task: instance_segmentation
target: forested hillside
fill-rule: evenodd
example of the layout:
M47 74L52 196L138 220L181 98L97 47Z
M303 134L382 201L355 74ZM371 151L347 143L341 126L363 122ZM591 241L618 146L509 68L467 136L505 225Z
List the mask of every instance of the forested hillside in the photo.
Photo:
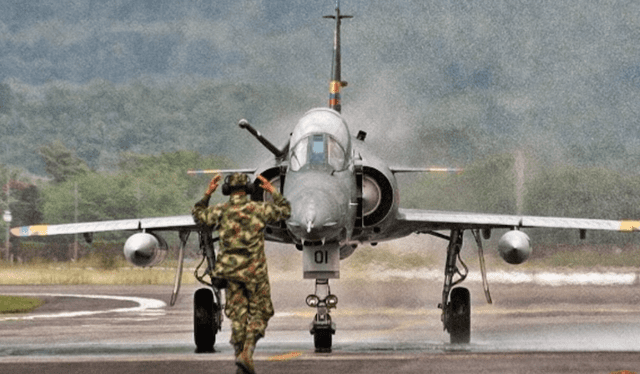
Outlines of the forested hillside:
M94 170L115 171L121 152L152 154L182 150L191 150L204 155L219 154L239 162L256 157L256 144L250 136L237 127L237 121L242 118L258 118L267 123L256 123L257 127L271 126L272 122L311 106L310 100L294 90L281 90L273 86L218 84L205 80L192 84L158 84L138 82L127 85L116 85L103 80L96 80L80 87L59 82L21 92L10 88L7 84L0 85L4 104L0 119L0 133L4 147L0 152L9 164L45 177L44 162L38 154L38 148L57 140L72 150ZM284 136L275 136L282 141Z

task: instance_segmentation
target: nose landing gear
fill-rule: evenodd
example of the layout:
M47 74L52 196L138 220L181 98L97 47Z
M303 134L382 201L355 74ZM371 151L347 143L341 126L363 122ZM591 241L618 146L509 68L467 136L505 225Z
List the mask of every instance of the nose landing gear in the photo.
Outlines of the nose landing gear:
M310 326L310 332L314 337L314 344L316 353L330 353L332 345L332 337L335 333L336 329L335 323L332 322L329 310L337 307L338 300L337 296L331 294L328 279L316 279L315 293L307 296L306 300L307 306L317 308L317 312Z

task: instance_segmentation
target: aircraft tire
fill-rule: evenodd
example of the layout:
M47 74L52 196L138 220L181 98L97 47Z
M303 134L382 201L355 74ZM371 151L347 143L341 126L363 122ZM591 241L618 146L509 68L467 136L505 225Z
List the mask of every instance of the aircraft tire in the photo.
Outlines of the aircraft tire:
M207 288L201 288L196 291L194 295L194 336L196 347L196 353L207 353L214 352L214 347L216 340L216 334L218 327L216 324L216 316L218 305L214 302L214 298L212 290Z
M330 329L316 329L314 333L314 341L315 351L318 353L330 353L332 345L332 333Z
M460 287L452 290L451 293L451 300L449 304L448 329L450 336L450 340L451 344L466 344L470 342L470 316L471 312L470 301L470 293L468 289Z

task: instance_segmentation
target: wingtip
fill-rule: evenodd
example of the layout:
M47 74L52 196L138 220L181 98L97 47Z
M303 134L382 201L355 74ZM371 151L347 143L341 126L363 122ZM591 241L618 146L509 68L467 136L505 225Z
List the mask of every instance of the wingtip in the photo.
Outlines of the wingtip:
M10 234L16 237L25 237L30 236L29 233L29 226L22 226L24 227L19 227L11 228L10 230Z
M620 224L620 231L628 232L639 231L640 231L640 221L621 221Z
M44 236L48 235L48 225L34 225L28 226L17 227L10 229L11 235L18 237L40 236Z

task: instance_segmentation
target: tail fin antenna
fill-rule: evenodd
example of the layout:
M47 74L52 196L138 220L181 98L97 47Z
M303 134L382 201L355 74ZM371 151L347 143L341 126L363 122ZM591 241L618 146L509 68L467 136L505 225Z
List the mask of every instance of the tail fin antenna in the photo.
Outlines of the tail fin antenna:
M340 32L341 20L344 19L353 18L353 16L345 15L340 15L339 0L336 1L335 15L324 16L323 18L335 19L336 23L334 37L334 47L332 65L331 77L329 90L330 94L329 104L329 108L336 110L337 112L341 112L341 101L340 94L341 88L347 86L347 82L341 80L341 63L340 40Z

